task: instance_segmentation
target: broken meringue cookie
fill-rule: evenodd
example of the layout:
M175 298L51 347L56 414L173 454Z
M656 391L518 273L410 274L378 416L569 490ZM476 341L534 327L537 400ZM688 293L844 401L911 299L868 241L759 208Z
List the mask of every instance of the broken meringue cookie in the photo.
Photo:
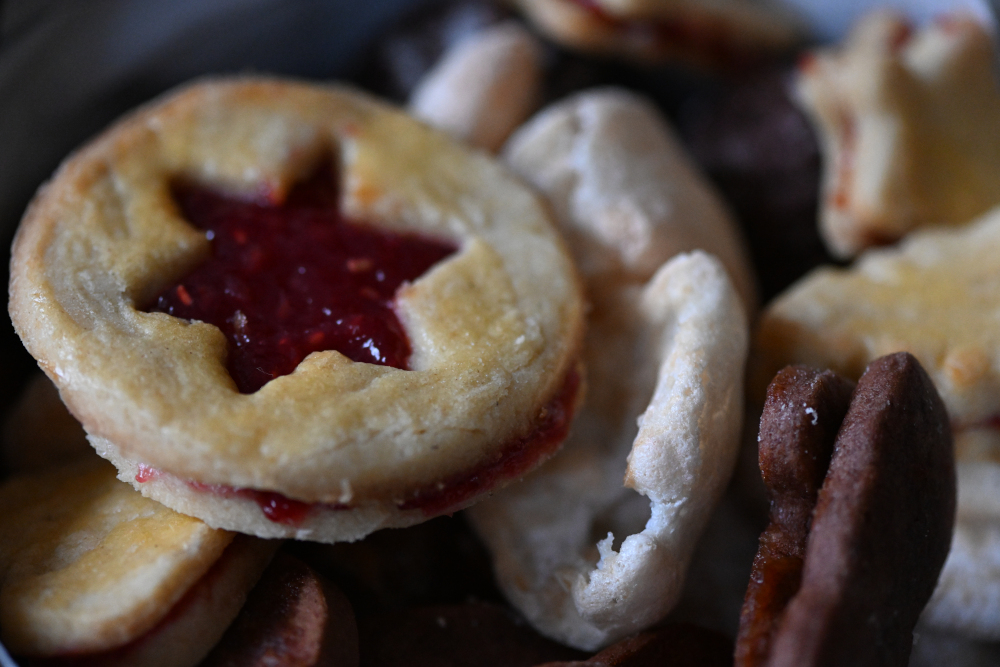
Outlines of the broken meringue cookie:
M605 88L581 92L542 110L512 136L503 150L503 158L520 175L546 197L594 301L599 292L625 283L644 284L663 264L679 252L702 248L720 259L750 313L757 304L756 283L745 245L734 219L710 183L689 159L671 128L648 100L621 89Z
M950 15L915 33L904 18L888 11L869 14L857 26L840 49L820 50L802 60L797 86L797 98L821 134L825 158L820 215L821 232L833 255L849 259L866 247L894 242L915 228L930 225L963 223L1000 203L1000 182L995 175L1000 169L1000 92L994 60L994 43L987 28L970 16Z
M1000 474L1000 345L995 324L1000 314L996 286L1000 268L1000 210L996 210L963 228L938 228L914 232L896 248L865 251L850 270L825 268L816 270L774 301L762 315L750 386L759 390L776 369L793 362L828 368L856 379L871 360L896 351L908 350L924 365L946 405L954 433L958 491L957 519L952 549L923 620L931 627L989 640L1000 640L1000 568L989 553L1000 529L1000 504L995 493Z
M742 378L747 342L745 314L720 262L701 251L676 257L659 270L645 287L627 284L617 292L617 302L604 302L592 316L586 354L593 388L560 455L524 481L469 511L474 524L494 556L496 573L503 592L541 633L575 647L592 651L657 622L671 609L680 595L687 565L701 530L728 482L738 449L742 415Z
M183 667L197 664L222 635L279 544L215 530L196 519L181 515L143 496L115 478L114 468L93 455L74 464L8 480L0 488L0 621L3 644L15 655L36 658L73 657L104 665L150 664Z
M446 51L434 68L423 77L411 96L408 109L416 117L472 145L496 152L513 131L533 112L540 96L542 80L542 46L536 38L517 21L508 21L473 33Z

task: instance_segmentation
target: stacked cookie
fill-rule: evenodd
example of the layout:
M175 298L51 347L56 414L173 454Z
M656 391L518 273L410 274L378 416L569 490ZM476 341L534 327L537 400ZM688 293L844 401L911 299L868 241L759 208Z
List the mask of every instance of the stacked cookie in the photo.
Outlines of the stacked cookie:
M356 90L260 77L205 80L180 89L132 113L68 159L31 205L14 244L10 310L20 336L86 430L89 443L141 497L93 461L9 483L0 500L24 520L10 524L0 567L3 640L23 656L150 664L251 664L263 655L301 651L303 664L357 664L358 641L379 647L386 663L421 655L373 615L358 624L342 592L284 551L267 567L280 538L332 543L359 540L379 528L411 526L464 508L491 556L503 596L542 634L586 653L608 647L589 662L640 665L694 655L700 664L726 664L732 650L724 637L674 624L647 633L681 602L689 565L737 465L744 419L744 368L757 301L754 273L733 218L653 105L633 93L607 87L572 96L537 112L546 49L519 25L507 22L456 45L415 89L410 111L443 134ZM966 407L979 418L957 424L960 463L989 449L990 410L979 386L990 378L978 339L947 354L944 371L917 348L931 379L910 356L871 364L848 411L849 382L831 379L839 422L805 398L796 423L823 416L826 455L800 440L761 443L762 474L795 477L803 466L818 464L790 512L772 483L772 528L764 534L736 651L741 664L817 664L837 653L842 663L905 661L917 617L933 587L950 538L954 482L948 421L931 381L938 385L952 419ZM857 377L873 358L843 335L829 340L775 323L788 296L768 308L750 385L763 385L788 361L807 361ZM788 24L769 33L756 11L723 6L717 16L685 5L679 14L647 12L655 24L756 25L747 35L779 48L795 40ZM469 607L412 620L414 637L464 624L505 628L507 612ZM951 254L929 246L911 251L920 268L860 262L883 275L905 274L930 285ZM991 502L981 468L960 468L959 538L965 515ZM768 584L774 555L800 560L801 584ZM990 274L985 261L957 270L977 305ZM913 554L905 592L884 563L896 548ZM104 557L114 570L76 586L73 573ZM902 466L935 472L914 485L885 474ZM950 297L953 334L976 309ZM916 458L901 450L901 433L928 434ZM609 29L632 23L593 6L587 14ZM896 351L908 328L886 319L898 338L875 346L880 354ZM764 459L771 445L784 448L790 471ZM990 252L990 226L982 222L973 242ZM848 362L812 353L813 345L845 352ZM857 599L883 584L888 593L873 601ZM546 647L532 661L559 659ZM182 651L163 650L191 634Z

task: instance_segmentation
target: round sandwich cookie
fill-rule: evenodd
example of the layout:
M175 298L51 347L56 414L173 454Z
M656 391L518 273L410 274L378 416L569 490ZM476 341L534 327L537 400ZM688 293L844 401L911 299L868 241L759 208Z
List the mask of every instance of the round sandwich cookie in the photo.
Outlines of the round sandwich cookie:
M538 198L501 165L357 91L342 87L254 77L197 81L133 112L67 159L30 205L14 242L9 308L19 335L90 435L91 444L145 495L215 526L263 536L335 541L357 539L377 528L408 525L459 509L548 459L562 441L579 398L584 301L572 261Z

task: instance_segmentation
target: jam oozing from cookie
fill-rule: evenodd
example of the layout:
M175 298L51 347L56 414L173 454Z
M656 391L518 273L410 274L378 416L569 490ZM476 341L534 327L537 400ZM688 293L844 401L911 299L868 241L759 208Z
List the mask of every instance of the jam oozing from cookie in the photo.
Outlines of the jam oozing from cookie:
M496 459L427 488L414 491L404 500L397 503L398 510L420 510L429 517L456 511L463 508L469 500L495 487L500 482L521 477L555 452L568 435L580 386L580 376L574 368L567 375L559 392L542 410L534 427L527 433L510 441L500 452ZM276 492L226 486L186 480L187 485L197 491L214 494L226 498L242 498L257 503L266 518L273 522L293 526L301 525L313 509L342 510L352 509L351 504L331 503L308 503L292 499ZM138 483L145 483L165 473L142 463L135 478Z
M246 488L236 488L223 485L206 484L189 480L188 485L195 490L212 493L224 497L236 497L251 500L259 506L263 514L272 522L294 526L300 525L312 509L313 504L292 499L276 492L264 491ZM332 509L347 509L347 506L331 505L325 505Z
M333 168L325 167L290 192L285 202L278 205L238 199L189 182L175 184L174 197L187 221L205 231L212 245L210 258L159 296L151 310L215 325L225 334L230 344L228 369L241 393L253 393L271 379L291 373L310 352L334 349L352 360L406 369L411 350L408 338L393 309L394 295L403 283L413 281L456 250L455 245L411 234L389 232L345 219L340 212Z
M432 487L420 490L398 505L399 510L420 509L429 517L455 511L462 508L468 500L497 486L500 481L515 479L523 476L556 451L568 434L580 385L580 378L576 370L570 370L558 394L544 407L534 428L528 433L509 442L501 451L496 460L484 464L474 470L463 473Z

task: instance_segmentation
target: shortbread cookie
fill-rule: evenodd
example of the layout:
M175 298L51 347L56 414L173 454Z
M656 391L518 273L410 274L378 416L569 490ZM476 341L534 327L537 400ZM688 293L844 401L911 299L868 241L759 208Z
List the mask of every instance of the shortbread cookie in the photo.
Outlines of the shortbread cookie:
M582 92L543 110L515 133L503 150L506 162L547 197L595 300L594 290L625 282L640 284L649 280L662 264L679 252L701 248L721 259L749 311L756 305L755 281L742 238L732 217L707 180L695 169L669 126L650 103L631 93L616 88Z
M1000 181L994 176L1000 169L1000 98L993 41L988 28L969 16L945 16L916 33L902 17L888 12L876 12L861 20L841 49L818 51L801 62L797 96L822 136L825 161L820 212L821 231L832 253L843 258L852 257L867 246L891 243L920 226L963 223L1000 203Z
M107 652L70 658L74 667L130 667L135 664L147 667L187 667L201 664L203 659L220 639L230 623L241 610L248 595L281 543L277 541L267 541L244 535L237 535L215 563L184 595L155 627L135 640L121 647Z
M155 665L193 665L205 655L238 611L243 597L263 570L275 547L247 537L236 546L231 533L214 530L196 519L178 514L144 497L115 479L113 467L92 457L70 466L9 480L0 488L0 578L0 623L4 645L15 654L27 656L102 655L101 664L126 664L128 656L164 654ZM155 664L145 660L130 664Z
M1000 639L1000 571L983 561L981 567L970 565L978 561L978 544L996 528L983 529L984 524L1000 526L1000 506L995 487L1000 475L1000 435L996 426L1000 407L1000 342L995 324L1000 315L997 287L1000 270L1000 212L994 212L963 228L916 231L895 249L865 251L852 269L818 269L776 300L762 316L752 386L759 389L770 372L790 362L830 368L849 377L858 377L869 360L901 349L911 352L926 368L947 407L954 431L959 487L959 511L953 548L941 577L941 586L926 611L930 622L985 638ZM977 592L974 605L968 592Z
M742 380L747 341L746 322L741 304L718 260L698 251L676 257L659 270L646 287L627 285L616 292L617 299L599 302L591 317L586 356L592 389L562 453L522 482L472 509L469 515L494 556L496 575L507 598L544 634L575 647L594 650L659 621L676 604L694 545L729 479L737 453L742 417Z
M535 109L541 96L543 48L536 38L516 21L510 21L473 33L444 53L439 63L423 77L410 98L409 109L414 116L472 145L491 151L497 151L507 138Z
M928 376L913 356L903 352L876 359L861 376L838 434L830 464L813 512L800 587L778 621L767 665L771 667L804 667L824 665L906 665L914 641L913 632L920 614L931 595L948 552L955 517L956 489L952 441L946 409Z
M268 529L231 521L244 491L307 506L305 515L328 514L353 527L347 534L311 532L313 540L354 539L381 526L410 524L432 515L454 511L541 462L557 448L575 405L583 303L571 261L538 199L501 166L357 92L342 88L250 77L204 81L176 91L127 117L68 159L31 205L16 238L11 285L11 313L20 335L97 444L141 490L166 504L197 512L208 524L271 536L300 534L296 526L255 515ZM140 465L177 481L178 492L134 479ZM186 501L186 493L213 497L198 507Z
M800 27L778 3L756 0L728 0L709 2L694 0L518 0L517 4L530 19L557 42L576 49L646 61L681 60L712 68L741 69L788 50L800 40Z

